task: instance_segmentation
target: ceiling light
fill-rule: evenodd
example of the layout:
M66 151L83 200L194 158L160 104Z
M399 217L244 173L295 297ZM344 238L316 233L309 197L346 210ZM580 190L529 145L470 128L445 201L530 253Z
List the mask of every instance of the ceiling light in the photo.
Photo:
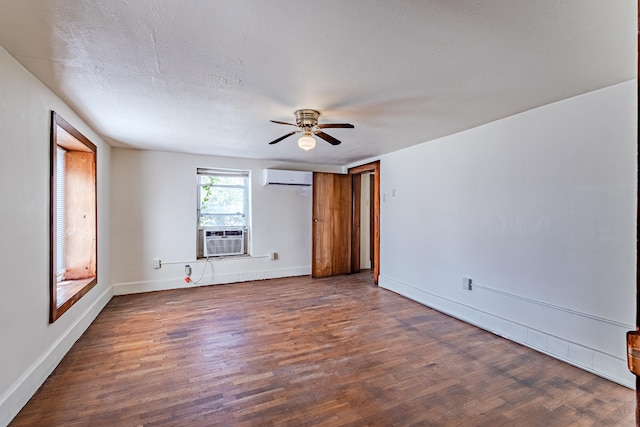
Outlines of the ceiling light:
M300 148L307 151L312 149L316 147L316 142L314 138L308 135L305 135L298 139L298 144L299 148Z

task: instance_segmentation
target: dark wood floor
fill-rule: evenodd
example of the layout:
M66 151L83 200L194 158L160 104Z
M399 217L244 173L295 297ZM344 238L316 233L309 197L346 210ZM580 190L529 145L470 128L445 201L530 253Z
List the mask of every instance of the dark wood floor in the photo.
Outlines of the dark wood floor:
M369 273L325 279L291 278L114 297L29 403L13 421L12 426L489 426L635 426L635 392L446 316L373 285Z

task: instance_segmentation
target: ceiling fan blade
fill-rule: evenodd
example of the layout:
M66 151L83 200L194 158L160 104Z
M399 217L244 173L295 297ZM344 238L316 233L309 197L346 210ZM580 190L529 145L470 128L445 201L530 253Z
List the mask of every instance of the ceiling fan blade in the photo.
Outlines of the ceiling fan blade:
M270 142L269 141L270 146L271 144L275 144L292 135L301 132L299 131L293 131L285 135Z
M333 145L337 145L341 144L341 141L323 132L317 132L314 134L321 138Z
M290 123L286 122L279 121L273 120L269 120L274 123L287 125L296 126L297 128L297 125L295 124Z
M346 123L337 123L335 124L329 123L325 124L318 124L317 127L322 129L323 128L354 128L354 125Z

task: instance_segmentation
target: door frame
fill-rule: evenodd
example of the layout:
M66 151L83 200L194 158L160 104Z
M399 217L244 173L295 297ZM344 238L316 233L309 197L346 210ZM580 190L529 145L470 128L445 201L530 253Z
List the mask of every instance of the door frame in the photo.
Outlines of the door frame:
M352 218L352 237L351 241L352 265L352 272L356 272L356 268L359 272L360 264L360 195L361 191L359 185L362 174L369 173L373 173L374 177L374 182L373 215L372 219L374 232L373 239L373 254L374 264L373 271L374 281L377 286L378 282L380 269L380 160L353 167L348 169L348 174L353 176L352 203L353 203ZM357 253L357 260L355 258Z

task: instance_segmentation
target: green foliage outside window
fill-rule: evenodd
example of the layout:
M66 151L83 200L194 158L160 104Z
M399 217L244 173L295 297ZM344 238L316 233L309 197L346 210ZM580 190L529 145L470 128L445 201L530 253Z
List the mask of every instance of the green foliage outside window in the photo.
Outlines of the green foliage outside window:
M207 202L209 201L212 195L213 187L216 184L220 181L220 177L210 176L200 176L201 186L201 210L205 210Z

